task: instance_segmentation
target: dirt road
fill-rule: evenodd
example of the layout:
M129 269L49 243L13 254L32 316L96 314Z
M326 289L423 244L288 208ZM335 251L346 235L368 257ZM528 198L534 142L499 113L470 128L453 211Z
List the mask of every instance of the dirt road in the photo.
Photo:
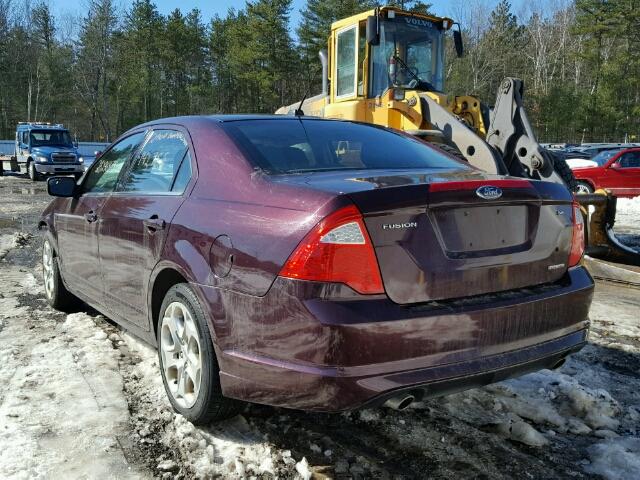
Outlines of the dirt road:
M155 352L90 309L66 316L49 308L44 299L39 267L40 241L34 224L48 200L44 183L33 183L22 176L8 174L0 179L0 366L0 478L204 478L218 476L229 478L436 478L637 478L640 462L640 290L598 282L591 316L593 324L589 345L557 371L543 371L492 386L418 404L403 412L381 408L336 415L312 414L254 405L232 420L205 428L196 428L171 411L162 388Z

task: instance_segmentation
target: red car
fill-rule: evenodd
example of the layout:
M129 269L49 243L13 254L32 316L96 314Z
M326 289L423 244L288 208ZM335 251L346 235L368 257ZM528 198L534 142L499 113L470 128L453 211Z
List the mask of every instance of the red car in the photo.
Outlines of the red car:
M597 166L573 168L573 172L579 184L578 193L591 193L598 189L608 189L614 194L621 197L632 197L640 195L640 148L631 148L631 149L603 151L591 159Z

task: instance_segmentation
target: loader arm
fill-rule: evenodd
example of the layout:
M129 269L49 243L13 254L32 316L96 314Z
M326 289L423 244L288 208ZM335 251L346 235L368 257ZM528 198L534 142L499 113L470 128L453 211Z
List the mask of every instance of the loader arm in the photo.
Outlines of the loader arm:
M446 142L454 144L470 164L490 173L506 174L508 171L499 152L480 137L465 123L441 105L429 95L420 94L423 119L435 129L441 132Z
M554 156L541 147L536 138L523 105L523 93L524 85L521 79L507 77L503 81L497 94L495 105L491 114L490 123L486 138L488 144L500 152L509 174L521 177L530 177L564 184L571 189L572 185L567 185L567 179L560 176L554 168Z

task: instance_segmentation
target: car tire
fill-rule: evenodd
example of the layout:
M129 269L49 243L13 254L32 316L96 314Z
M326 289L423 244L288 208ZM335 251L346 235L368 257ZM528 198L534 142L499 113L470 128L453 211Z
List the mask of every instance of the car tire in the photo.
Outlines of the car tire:
M577 181L576 193L579 194L590 194L594 192L592 185L585 181Z
M567 163L566 160L557 155L550 151L553 161L554 170L563 181L568 188L572 192L577 192L578 187L578 183L571 169Z
M33 182L38 181L39 177L39 175L35 168L35 166L33 161L29 161L27 165L27 172L29 177Z
M205 315L195 294L189 285L183 283L175 285L169 289L162 304L157 324L157 334L159 365L166 393L174 409L194 424L201 425L235 416L243 409L243 402L225 397L222 393L219 376L219 367Z
M65 312L70 312L78 308L82 302L79 299L67 290L62 280L60 273L58 258L49 239L45 238L43 243L42 254L43 279L44 283L45 296L50 306L57 310Z

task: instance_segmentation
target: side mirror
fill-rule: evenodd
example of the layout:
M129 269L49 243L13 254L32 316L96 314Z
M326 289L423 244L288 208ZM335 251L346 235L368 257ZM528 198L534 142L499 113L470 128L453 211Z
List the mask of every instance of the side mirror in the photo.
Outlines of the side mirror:
M378 45L379 43L378 17L376 15L367 17L366 28L366 40L369 45Z
M71 197L75 196L77 186L74 177L67 177L62 176L58 177L52 177L48 179L47 184L47 190L49 195L57 197Z
M76 139L73 143L74 148L76 148L77 149L79 145L78 141Z
M464 51L462 35L460 30L459 29L453 31L453 35L455 48L458 59L464 55Z
M610 165L610 168L614 169L618 169L621 168L621 164L619 162L615 162Z
M101 151L95 151L94 153L96 161L100 156L101 156L103 152Z

